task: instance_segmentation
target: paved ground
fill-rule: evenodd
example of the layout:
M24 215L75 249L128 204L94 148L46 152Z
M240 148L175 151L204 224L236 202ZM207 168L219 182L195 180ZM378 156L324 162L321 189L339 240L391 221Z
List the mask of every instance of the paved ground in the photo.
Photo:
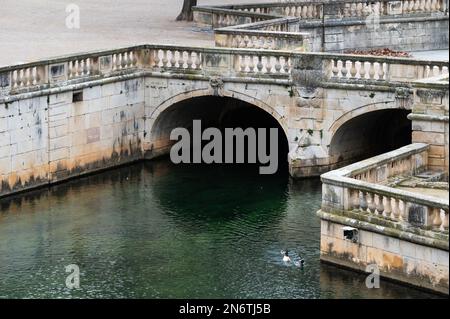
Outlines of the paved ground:
M433 51L427 51L413 52L412 54L414 58L421 59L437 61L448 61L449 59L449 50L435 50Z
M183 0L34 0L0 0L0 66L14 63L31 61L42 58L97 49L105 49L142 43L158 43L214 46L213 34L204 32L195 32L192 23L174 21L181 9ZM65 10L67 5L73 3L80 7L80 29L69 29L65 26L66 14ZM199 0L197 4L217 4L263 2L271 2L275 0Z
M98 49L106 49L142 43L162 43L187 45L214 46L213 33L203 32L195 29L192 23L174 21L182 6L182 0L28 0L0 0L0 66L5 65L31 61L43 58ZM78 5L80 9L80 29L69 29L65 26L66 14L65 9L70 2ZM217 4L261 2L272 2L276 0L199 0L199 4ZM426 54L419 57L429 58L430 54ZM445 51L446 58L439 59L448 59L448 51Z

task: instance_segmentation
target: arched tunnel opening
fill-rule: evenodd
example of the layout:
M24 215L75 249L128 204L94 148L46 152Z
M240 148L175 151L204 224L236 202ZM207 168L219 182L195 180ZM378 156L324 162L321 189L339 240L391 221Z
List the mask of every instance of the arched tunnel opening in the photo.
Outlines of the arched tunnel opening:
M203 96L181 101L171 106L165 110L158 116L153 125L151 135L152 146L151 147L151 157L163 156L170 154L170 148L178 141L170 141L170 133L176 128L185 128L193 135L194 120L200 120L202 131L211 127L219 129L222 134L222 153L224 158L227 151L225 140L225 129L232 128L241 128L245 131L248 128L253 128L256 136L256 144L258 144L259 139L265 137L260 135L257 129L266 129L265 148L267 155L273 150L270 140L270 129L277 129L277 153L272 156L277 158L278 164L278 171L288 172L288 156L289 148L287 138L285 132L276 118L266 111L254 105L234 98L214 96ZM245 158L244 165L248 165L256 167L267 166L267 163L261 164L258 154L259 145L256 145L256 163L248 163L249 157L249 143L250 139L245 137ZM211 140L202 140L201 145L202 150ZM236 140L235 138L234 151L234 158L236 163ZM191 153L195 151L191 142Z
M329 152L332 162L336 163L340 166L349 164L353 162L391 151L406 145L411 144L412 130L412 126L411 122L407 117L410 111L402 109L388 109L369 112L354 118L344 123L335 133L330 144Z

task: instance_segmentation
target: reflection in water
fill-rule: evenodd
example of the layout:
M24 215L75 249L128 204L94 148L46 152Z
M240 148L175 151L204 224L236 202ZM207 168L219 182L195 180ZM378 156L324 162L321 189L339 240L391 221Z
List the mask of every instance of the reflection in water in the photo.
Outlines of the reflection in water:
M320 222L315 213L320 205L320 182L315 179L292 182L286 174L258 176L256 167L173 166L165 160L129 166L24 195L0 201L0 297L51 297L207 298L376 298L427 297L432 296L413 289L383 282L381 289L366 289L364 283L366 277L319 263ZM65 266L76 263L81 269L81 289L71 291L65 287ZM305 267L285 266L280 253L281 249L289 249L293 255L301 255L305 260Z

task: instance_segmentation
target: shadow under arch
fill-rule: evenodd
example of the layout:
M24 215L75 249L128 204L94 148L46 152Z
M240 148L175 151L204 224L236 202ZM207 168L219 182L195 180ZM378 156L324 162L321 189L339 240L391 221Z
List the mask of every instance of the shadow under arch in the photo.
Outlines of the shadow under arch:
M170 151L170 147L176 142L170 140L170 134L173 129L181 127L185 128L192 132L193 120L201 120L202 129L210 127L216 127L223 131L226 128L233 128L240 127L244 129L249 127L258 128L279 128L278 140L280 159L280 163L287 163L287 154L289 150L287 134L287 127L285 117L278 113L274 108L259 100L241 93L224 90L219 96L211 90L207 89L205 90L198 90L182 93L171 98L162 103L151 113L150 144L149 150L146 155L147 158L154 158L160 156L167 155Z
M411 144L412 130L411 122L407 117L411 110L388 107L386 108L373 110L367 109L364 114L364 108L360 108L357 112L349 112L334 123L330 131L336 131L332 137L329 146L330 161L340 166L387 152L409 144Z
M144 161L145 168L151 179L147 182L153 186L149 190L157 201L160 208L172 221L187 232L196 233L207 231L214 231L222 235L228 232L253 232L252 227L256 224L260 227L269 227L282 219L282 215L285 213L289 198L289 176L287 172L271 175L260 175L244 166L200 165L178 166L166 160Z

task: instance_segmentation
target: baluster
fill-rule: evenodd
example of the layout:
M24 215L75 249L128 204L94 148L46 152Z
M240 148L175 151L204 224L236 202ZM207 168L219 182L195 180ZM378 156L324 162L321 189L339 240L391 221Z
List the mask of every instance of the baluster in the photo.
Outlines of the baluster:
M257 70L258 68L258 73L262 73L263 68L262 57L263 56L258 56L257 59L258 57Z
M283 69L285 74L289 74L290 72L290 61L289 57L284 57L284 64Z
M180 51L172 51L171 54L170 63L170 67L175 68L177 63L176 54L180 55Z
M361 79L365 79L366 77L365 62L361 61L363 62L360 62L360 72L359 70L360 77Z
M79 61L78 59L77 66L77 75L78 77L82 77L83 75L83 61L81 58Z
M393 201L390 203L393 203L392 208L392 215L395 220L399 220L400 213L399 206L399 200L397 198L393 198Z
M447 210L443 209L441 211L441 221L442 219L441 230L444 231L448 231L449 223L449 212L447 208Z
M67 66L67 75L68 79L71 79L72 75L72 61L68 61Z
M356 16L356 5L357 4L353 3L351 4L350 5L350 14L352 17Z
M266 61L267 61L266 64L266 73L273 73L272 70L273 66L272 63L271 59L272 61L272 57L271 56L267 56Z
M15 76L13 82L14 83L13 87L16 88L20 86L20 72L22 71L18 70L15 70L17 71L14 71Z
M345 60L340 61L342 62L342 64L341 73L343 78L347 78L347 72L348 74L347 65L346 67L347 61Z
M417 1L415 0L411 0L410 3L411 3L410 10L413 14L414 13L417 11Z
M368 205L366 195L368 194L364 191L361 192L360 203L360 208L363 212L367 212Z
M163 50L163 55L162 64L164 65L162 65L165 69L167 66L169 61L168 58L168 50Z
M352 209L354 210L358 210L360 206L360 194L359 190L353 190L351 191L352 205Z
M30 85L39 85L39 80L38 67L32 67L30 73L31 76Z
M375 73L375 63L373 62L369 62L370 64L369 73L369 77L370 79L374 79Z
M404 222L408 222L408 218L407 213L406 204L403 200L399 200L399 206L400 216L400 220Z
M26 68L24 70L23 68L22 84L22 86L26 87L27 86L28 86L29 79L28 70L30 69Z
M375 213L376 207L374 196L374 194L372 193L368 193L368 199L369 197L368 203L368 207L369 211L373 214Z
M89 63L89 58L85 58L87 59L84 59L83 64L83 74L84 76L88 76L89 74L89 68L88 61Z
M276 57L275 58L275 64L274 69L275 67L275 73L279 74L280 72L281 74L282 65L281 67L280 57L278 56Z
M83 60L81 59L79 60L77 60L77 77L81 77L83 74Z
M440 208L432 207L428 207L429 210L431 210L431 215L430 213L432 220L432 224L433 228L438 228L440 229L442 223L441 216L441 210Z
M313 18L312 6L311 5L307 5L307 18L309 18L309 19Z
M244 73L246 72L246 60L245 62L246 57L242 55L238 56L240 57L240 71Z
M442 6L441 5L441 0L436 0L435 11L441 11Z
M427 1L423 0L420 0L419 8L421 12L425 11L425 4L426 6L425 2Z
M123 52L125 53L122 53L122 57L121 64L122 69L126 69L128 67L129 61L128 62L129 57L127 52Z
M378 80L384 80L385 73L384 68L384 63L378 63L379 67L378 72Z
M184 54L186 52L182 51L179 51L178 62L178 67L182 69L184 68L185 61Z
M384 208L384 202L383 204L384 197L381 195L374 195L376 196L376 200L377 204L376 207L376 211L378 215L383 216Z
M202 68L202 54L198 52L196 54L196 60L195 65L196 63L196 69L199 70Z
M123 59L122 54L118 53L120 54L116 54L116 68L117 70L121 68L122 62L121 60Z
M25 69L21 69L20 74L20 86L23 87L26 85L26 71Z
M356 67L356 63L355 61L351 61L351 65L350 74L352 79L355 79L356 77L357 71Z
M253 73L255 72L254 68L255 70L255 65L254 60L255 56L251 55L249 57L249 63L248 65L249 69L249 73Z
M192 69L193 67L193 61L192 57L193 53L192 51L187 51L187 67L188 69Z
M76 67L75 62L77 61L70 61L68 67L69 68L68 73L69 79L74 78L76 75Z
M390 217L392 211L391 204L391 198L387 196L385 196L384 199L384 211L383 216L387 218L391 218Z
M25 87L29 85L29 68L25 68L27 69L23 69L22 83L22 87L23 86Z
M304 20L305 19L307 18L308 10L306 5L305 5L303 6L302 7L302 12L301 16Z
M160 59L159 56L159 49L158 49L150 51L152 55L151 64L152 62L151 67L158 68L159 68Z
M420 12L421 10L421 0L416 0L415 3L415 10L416 12Z
M357 16L363 16L363 5L362 3L358 3L356 7L356 12Z
M332 76L333 78L337 78L338 76L339 71L338 66L338 60L333 60L335 59L331 60L332 66Z

